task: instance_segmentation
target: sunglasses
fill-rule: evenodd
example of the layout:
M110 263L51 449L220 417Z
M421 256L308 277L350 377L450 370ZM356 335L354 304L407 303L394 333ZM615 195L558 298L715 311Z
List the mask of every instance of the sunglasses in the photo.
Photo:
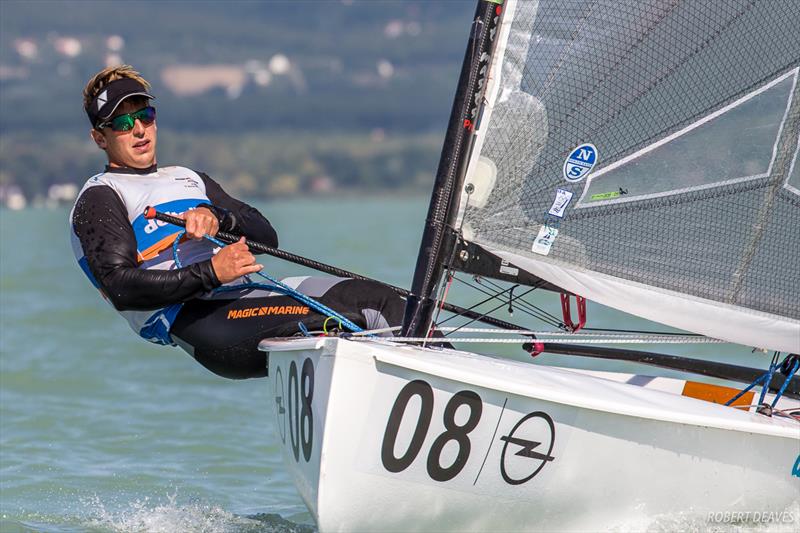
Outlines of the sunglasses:
M144 125L150 125L155 121L156 115L156 108L149 106L141 109L136 112L120 115L98 125L96 129L100 130L106 127L110 127L112 131L119 132L128 131L134 128L136 120L140 120Z

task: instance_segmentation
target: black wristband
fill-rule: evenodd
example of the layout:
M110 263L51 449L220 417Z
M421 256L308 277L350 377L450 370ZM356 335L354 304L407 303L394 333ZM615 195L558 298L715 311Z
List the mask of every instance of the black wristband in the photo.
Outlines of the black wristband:
M233 214L226 209L207 203L202 203L197 205L197 207L204 207L210 210L216 217L219 223L219 230L225 232L229 232L233 231L236 225L236 220Z

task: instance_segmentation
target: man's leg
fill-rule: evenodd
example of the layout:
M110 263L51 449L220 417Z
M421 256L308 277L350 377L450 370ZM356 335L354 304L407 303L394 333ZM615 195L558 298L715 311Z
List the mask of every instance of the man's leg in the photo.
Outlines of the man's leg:
M319 299L322 303L352 319L358 325L368 330L372 330L400 326L402 322L405 308L405 300L387 286L376 282L352 279L346 279L329 288ZM381 336L393 336L388 332Z
M310 331L319 331L328 317L317 312L289 296L280 295L259 289L244 289L240 291L218 293L213 299L197 299L186 303L176 319L171 331L174 340L210 371L227 378L238 379L267 376L266 354L257 350L258 343L265 338L290 336L300 333L300 322ZM338 278L309 277L292 279L301 281L294 284L298 290L335 310L366 330L400 326L403 317L405 301L388 287L375 282ZM328 320L328 329L338 326L335 320Z

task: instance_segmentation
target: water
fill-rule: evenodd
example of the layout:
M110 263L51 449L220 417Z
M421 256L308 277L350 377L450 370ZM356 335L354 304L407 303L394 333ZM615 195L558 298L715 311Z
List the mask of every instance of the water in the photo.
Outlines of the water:
M269 415L266 383L262 380L230 381L214 376L177 348L158 347L136 337L121 318L104 303L74 263L67 234L67 209L0 212L0 531L151 531L276 532L313 531L312 520L282 465ZM276 226L285 249L402 286L409 286L427 202L425 198L367 198L278 201L258 206ZM637 319L590 305L590 325L639 328L649 325ZM541 356L541 362L625 370L625 364ZM647 524L630 524L630 529L698 529L676 517L666 517ZM666 351L723 359L719 346L673 347ZM266 271L281 276L304 273L302 268L265 257ZM742 349L733 352L733 362L764 364ZM559 306L554 295L542 294L536 299L555 313ZM516 348L502 347L512 357L525 358ZM465 304L470 298L463 291L452 298ZM660 375L677 374L659 370Z

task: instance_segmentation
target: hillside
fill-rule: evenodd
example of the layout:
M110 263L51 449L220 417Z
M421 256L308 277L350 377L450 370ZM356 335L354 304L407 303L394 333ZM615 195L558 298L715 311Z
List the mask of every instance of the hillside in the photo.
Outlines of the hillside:
M162 142L161 160L201 166L210 172L228 174L237 164L207 158L210 137L220 158L239 159L253 195L265 195L278 175L297 177L297 186L285 190L304 191L323 178L339 186L393 187L420 182L420 172L433 173L474 9L472 1L420 2L409 1L231 2L42 1L26 2L3 0L0 9L0 185L21 187L27 196L43 194L52 183L81 182L102 163L102 156L87 140L88 123L82 111L80 93L85 81L104 65L123 62L136 66L153 84ZM256 145L269 139L273 146L290 147L302 164L297 168L269 168L292 165L264 155L275 150ZM385 175L391 156L373 156L393 152L400 161Z

